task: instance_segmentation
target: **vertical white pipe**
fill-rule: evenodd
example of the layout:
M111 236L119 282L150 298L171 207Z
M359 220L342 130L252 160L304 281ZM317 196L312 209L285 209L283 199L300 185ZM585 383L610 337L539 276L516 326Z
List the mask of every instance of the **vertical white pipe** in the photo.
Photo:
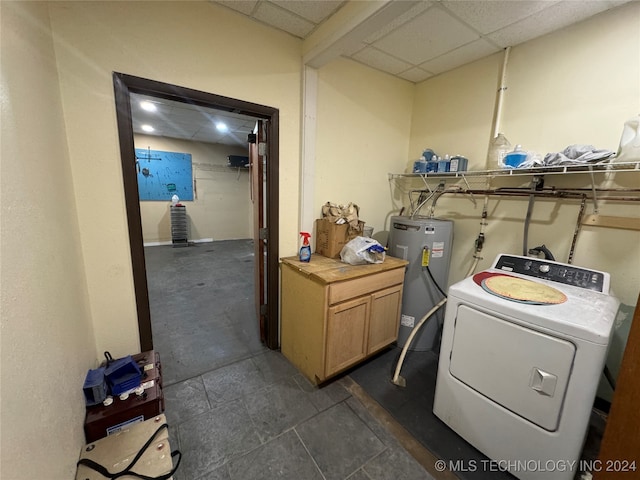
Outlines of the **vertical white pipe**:
M302 156L300 168L300 190L299 197L300 201L299 220L300 231L312 232L314 220L319 213L315 209L314 200L315 165L316 133L317 97L318 70L304 65L303 71L302 140Z
M500 84L497 93L496 105L494 113L493 126L492 133L493 131L492 139L496 137L500 133L502 112L504 100L504 94L507 89L506 79L507 75L507 66L511 47L507 47L504 52L503 62L501 71Z

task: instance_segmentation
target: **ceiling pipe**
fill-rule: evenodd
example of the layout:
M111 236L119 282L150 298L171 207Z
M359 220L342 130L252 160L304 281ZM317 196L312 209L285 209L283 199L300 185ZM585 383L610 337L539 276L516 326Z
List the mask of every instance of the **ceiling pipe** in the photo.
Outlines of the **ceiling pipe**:
M508 87L506 83L507 71L507 66L511 48L510 46L505 48L502 66L500 76L500 84L497 93L496 103L492 125L492 134L491 141L502 131L500 129L501 125L502 113L504 101L504 94Z

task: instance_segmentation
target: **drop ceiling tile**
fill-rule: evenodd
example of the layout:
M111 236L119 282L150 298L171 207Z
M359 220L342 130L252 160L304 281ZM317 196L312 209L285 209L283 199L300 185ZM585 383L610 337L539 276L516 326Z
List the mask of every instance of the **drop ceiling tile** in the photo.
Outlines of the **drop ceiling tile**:
M203 141L211 143L246 146L247 133L253 130L255 119L247 115L194 105L155 97L132 93L131 100L133 131L137 133L174 138ZM157 105L159 111L153 112L148 112L141 109L138 103L143 100L151 101ZM223 121L229 125L229 131L223 134L214 128L217 121ZM145 123L152 125L156 130L150 133L141 131L141 125Z
M422 13L431 6L432 2L430 1L424 1L419 3L403 14L397 17L392 21L386 24L384 27L365 38L364 43L371 44L394 30L400 27L407 22Z
M213 142L225 137L225 133L219 131L214 128L201 128L194 132L192 138L195 140L203 140L209 142Z
M371 47L367 47L352 56L353 59L377 69L390 73L395 74L408 69L413 66L386 53Z
M221 4L237 11L246 15L251 15L254 9L258 2L257 0L246 0L242 1L232 0L217 0L213 3Z
M221 122L225 123L227 125L228 131L242 131L249 130L245 125L243 121L229 117L217 116L214 121L209 124L206 128L217 131L216 123Z
M482 38L477 40L431 60L420 64L420 68L437 74L445 72L487 56L502 50Z
M181 122L174 120L168 122L160 123L155 129L165 132L171 131L188 133L192 134L197 131L201 128L199 123L193 122Z
M409 81L416 83L420 82L429 78L434 74L417 67L415 67L398 74L398 76Z
M255 19L287 32L302 39L314 29L315 25L311 22L302 18L297 15L274 4L266 2L260 2L256 11L253 16Z
M358 52L367 47L366 43L358 42L357 43L349 44L345 47L342 53L343 55L347 57L351 57L357 53Z
M243 123L242 128L244 128L244 130L248 132L252 132L254 129L256 122L255 118L251 120L248 120Z
M556 4L525 19L502 29L486 37L502 47L513 46L579 22L611 7L606 1L579 1L566 0Z
M195 141L210 143L223 143L224 136L217 133L212 132L208 131L199 131L193 135L192 140Z
M417 65L479 38L479 35L445 11L437 6L433 6L423 13L406 23L400 28L393 31L373 44L378 49L412 64Z
M345 3L344 1L326 0L271 0L271 2L312 22L318 24L330 16Z
M493 32L508 25L524 19L559 2L556 1L542 0L535 1L529 0L472 1L466 0L458 1L444 0L442 5L460 19L481 33L485 34Z
M218 141L219 143L235 145L244 147L248 149L248 132L232 132L222 137Z
M165 104L161 99L157 99L152 97L143 96L132 93L130 97L131 108L132 112L138 116L143 117L148 117L150 118L156 116L169 114L171 110L171 107ZM156 111L152 112L143 109L139 104L144 101L152 103L156 106Z
M209 121L209 118L204 111L200 110L192 110L184 108L173 107L171 111L170 116L173 121L181 123L203 123Z
M182 139L185 140L190 140L193 136L193 131L186 131L178 129L164 128L163 129L159 129L152 133L154 135L165 137Z

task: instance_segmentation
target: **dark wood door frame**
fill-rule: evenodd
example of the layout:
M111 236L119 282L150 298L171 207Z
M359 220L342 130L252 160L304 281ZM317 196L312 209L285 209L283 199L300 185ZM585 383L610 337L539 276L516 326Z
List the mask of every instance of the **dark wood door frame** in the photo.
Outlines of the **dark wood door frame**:
M266 345L273 350L279 347L278 314L279 257L278 253L279 233L278 211L279 207L279 110L275 108L156 81L115 72L113 76L117 122L121 156L124 192L132 262L133 276L140 340L141 351L151 350L153 346L150 312L137 179L131 109L130 104L130 93L138 93L215 109L244 114L268 120L268 142L266 180L268 243L266 282L267 286L266 337Z

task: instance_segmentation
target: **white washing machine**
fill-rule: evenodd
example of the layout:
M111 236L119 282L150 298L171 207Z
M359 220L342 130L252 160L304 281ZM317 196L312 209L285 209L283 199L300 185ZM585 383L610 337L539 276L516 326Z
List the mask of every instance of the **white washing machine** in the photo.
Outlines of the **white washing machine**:
M576 472L599 380L604 367L610 336L619 303L609 292L610 274L555 262L512 255L499 255L490 269L456 283L449 290L444 323L433 412L460 436L491 459L491 463L474 467L507 470L519 479L572 479Z

